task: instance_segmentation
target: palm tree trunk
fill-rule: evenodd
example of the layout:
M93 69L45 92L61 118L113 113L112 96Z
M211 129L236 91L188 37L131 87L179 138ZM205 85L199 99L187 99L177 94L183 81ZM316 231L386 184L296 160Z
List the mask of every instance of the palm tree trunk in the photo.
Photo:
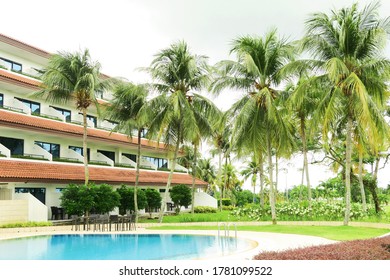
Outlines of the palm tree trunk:
M253 195L253 204L255 203L255 199L256 193L255 194L256 181L257 173L254 173L252 179Z
M220 192L220 211L222 211L222 149L219 148L219 164L218 177L218 181Z
M303 118L301 118L301 130L302 144L304 160L304 171L306 174L306 180L308 192L309 209L310 207L311 209L311 188L309 174L308 166L307 153L307 146L305 128L305 119Z
M362 208L364 213L366 213L367 209L366 201L366 197L364 188L363 179L363 153L362 149L359 149L359 165L358 169L359 175L359 184L361 193L362 201Z
M261 208L264 208L264 167L263 158L261 157L259 162L260 174L260 204Z
M278 161L278 157L276 153L275 156L275 186L274 184L275 193L276 195L278 188L278 180L279 174Z
M225 198L227 187L228 186L227 183L227 170L228 158L225 154L225 165L224 180L223 194L223 198Z
M170 172L168 178L167 184L165 189L163 202L159 213L159 223L162 223L165 210L166 204L168 198L169 190L171 183L176 164L177 156L179 149L180 143L179 139L180 139L179 134L178 136L176 145L172 162Z
M192 206L191 213L194 214L194 210L195 204L194 206L195 198L195 185L196 173L196 169L197 155L196 157L197 151L197 146L198 145L194 144L194 154L192 170L192 200L191 204Z
M85 184L87 187L89 180L89 176L88 159L87 140L87 113L86 108L84 108L82 109L83 119L83 146L84 164L85 180Z
M377 173L378 175L380 157L377 156L375 160L375 166L373 172L373 176L374 184L370 184L370 188L372 195L375 207L376 214L377 212L378 214L381 210L379 201L377 193Z
M346 153L345 180L346 190L345 201L346 205L344 221L343 225L348 225L350 217L351 201L351 170L352 138L352 118L348 116L346 135Z
M134 193L134 200L135 216L136 224L138 221L138 206L137 193L139 182L140 169L141 155L141 143L142 129L138 129L138 140L137 153L136 172L135 184Z
M272 156L271 141L270 136L271 135L267 134L267 148L268 158L269 178L269 183L270 187L269 196L271 211L272 224L277 224L276 217L275 197L274 193L273 180L273 169Z

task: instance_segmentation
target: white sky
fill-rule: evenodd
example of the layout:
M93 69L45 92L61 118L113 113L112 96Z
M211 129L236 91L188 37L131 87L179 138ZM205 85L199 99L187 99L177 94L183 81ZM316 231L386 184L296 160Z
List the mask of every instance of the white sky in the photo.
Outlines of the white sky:
M110 1L96 0L73 0L61 1L39 0L14 0L1 2L0 32L4 34L50 52L71 51L88 48L93 59L101 62L103 72L111 76L120 76L134 82L146 82L147 77L135 69L150 65L154 54L178 40L185 40L193 53L208 56L211 64L228 58L232 40L243 35L262 35L272 28L276 27L280 35L293 40L301 38L304 31L304 22L312 12L330 12L331 9L344 7L356 2L362 7L371 1L334 0L330 1L293 0L114 0ZM229 107L239 95L234 93L226 92L215 100L218 106L225 109ZM287 175L288 185L300 184L300 174L296 173L300 166L292 167ZM390 16L390 1L381 0L381 17ZM328 176L324 168L314 171L313 181L314 184ZM280 185L285 185L285 176L281 174Z

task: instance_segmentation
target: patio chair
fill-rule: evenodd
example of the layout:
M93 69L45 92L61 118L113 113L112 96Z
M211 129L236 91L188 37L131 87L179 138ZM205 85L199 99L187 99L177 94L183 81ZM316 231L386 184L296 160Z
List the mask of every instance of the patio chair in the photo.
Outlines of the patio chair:
M109 229L111 232L112 228L112 224L114 224L115 230L117 230L118 232L120 224L119 217L118 215L110 215L109 218Z
M109 220L109 216L105 214L106 215L98 215L100 216L96 219L95 226L95 230L99 230L103 231L108 230Z
M77 215L71 215L72 225L71 231L72 230L76 230L74 231L80 230L80 226L81 218Z
M136 216L135 214L131 214L130 217L129 228L131 231L131 227L132 229L133 227L136 232Z
M54 206L51 206L51 214L52 212L51 220L55 220L57 219L59 214L58 207Z

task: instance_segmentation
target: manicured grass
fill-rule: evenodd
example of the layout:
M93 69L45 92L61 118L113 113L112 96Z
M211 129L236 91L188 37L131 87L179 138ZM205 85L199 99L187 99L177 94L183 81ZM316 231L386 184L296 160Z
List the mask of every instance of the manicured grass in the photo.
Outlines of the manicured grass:
M388 229L367 228L363 227L343 226L306 226L284 225L276 225L254 226L240 226L236 226L238 231L245 231L268 232L283 233L316 236L339 241L362 239L366 239L380 236L390 232ZM165 226L151 227L148 229L169 230L218 230L218 227L214 226L175 226L163 225Z
M53 225L52 222L18 222L20 223L15 223L0 225L0 228L9 228L26 227L36 227L51 226Z

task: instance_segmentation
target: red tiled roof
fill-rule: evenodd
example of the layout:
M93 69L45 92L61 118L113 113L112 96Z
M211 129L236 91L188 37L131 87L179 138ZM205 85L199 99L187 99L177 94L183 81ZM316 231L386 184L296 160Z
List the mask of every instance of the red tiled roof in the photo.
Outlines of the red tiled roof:
M8 71L4 69L0 69L0 79L5 80L3 81L19 84L23 84L27 85L31 87L31 86L35 88L39 87L41 84L41 82L27 76L22 76Z
M64 134L70 136L74 136L81 137L83 134L83 126L43 118L35 116L26 115L4 110L0 110L0 125L4 125L12 127L18 126L25 129L30 129L37 130L59 134ZM130 139L125 134L115 133L111 133L108 131L92 128L88 128L88 139L93 140L100 140L114 142L127 143L125 144L131 143L136 145L138 141L137 136ZM167 149L163 143L158 143L154 141L150 141L146 139L141 139L141 146L151 148Z
M43 57L48 58L50 57L51 53L23 42L10 37L0 33L0 41L18 48L21 49L28 51L35 54L39 55Z
M0 181L7 182L47 182L67 184L70 183L84 183L84 165L78 164L66 164L42 162L36 162L21 160L12 160L0 159ZM120 168L114 167L99 167L89 166L90 178L90 182L116 184L134 184L135 180L135 169ZM168 179L169 172L155 171L149 171L141 170L139 181L140 185L149 186L165 186ZM172 185L181 184L192 185L192 177L188 174L180 173L174 173L172 180ZM196 185L199 187L206 187L207 183L196 178Z

